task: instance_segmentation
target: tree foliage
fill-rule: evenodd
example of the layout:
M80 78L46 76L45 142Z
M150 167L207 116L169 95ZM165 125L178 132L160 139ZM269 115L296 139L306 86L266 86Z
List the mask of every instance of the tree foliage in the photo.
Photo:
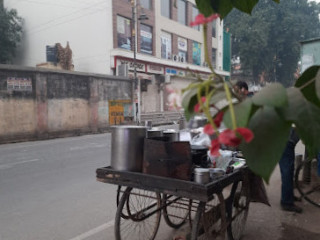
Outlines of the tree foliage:
M274 2L265 0L260 0L252 11L251 15L235 10L230 13L225 19L225 26L229 29L233 36L232 40L233 56L240 56L242 67L251 71L253 75L254 80L257 80L259 74L265 72L270 81L278 81L287 86L293 84L293 78L300 56L300 41L320 36L320 23L319 19L320 5L314 2L309 2L306 0L283 0L278 4Z
M15 51L18 45L21 40L22 30L22 19L18 16L17 11L13 9L11 10L7 10L7 9L0 6L0 63L4 64L9 63L11 63L13 58L15 55Z

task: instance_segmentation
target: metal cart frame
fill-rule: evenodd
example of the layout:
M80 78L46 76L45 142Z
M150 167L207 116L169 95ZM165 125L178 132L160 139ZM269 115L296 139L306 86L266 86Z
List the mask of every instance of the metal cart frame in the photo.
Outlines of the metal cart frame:
M121 227L119 221L126 219L137 222L140 221L147 221L150 216L157 216L157 222L158 226L154 226L153 232L147 240L153 239L158 229L161 211L166 212L171 204L180 204L182 209L187 206L190 223L192 228L191 235L191 240L202 239L214 239L215 235L219 235L222 239L227 235L230 240L236 240L240 238L243 231L248 213L250 198L250 191L248 179L248 168L245 166L229 174L223 176L207 184L200 184L195 182L163 177L135 172L120 171L114 170L109 167L98 168L96 171L97 180L104 183L114 184L120 186L118 189L118 206L115 225L115 234L117 240L123 240L121 236ZM150 202L148 206L134 214L130 213L129 198L133 193L145 198L154 198ZM132 189L139 189L154 193L153 197L147 196L140 193L134 193ZM208 207L213 199L218 200L219 204L214 205L214 207ZM184 221L172 225L166 220L169 226L174 227L180 227ZM210 228L219 221L219 229L216 231ZM227 188L230 190L228 196L224 197L222 192ZM189 199L189 204L182 204L182 199ZM120 193L122 188L127 187L121 194ZM191 221L192 211L194 211L193 218Z

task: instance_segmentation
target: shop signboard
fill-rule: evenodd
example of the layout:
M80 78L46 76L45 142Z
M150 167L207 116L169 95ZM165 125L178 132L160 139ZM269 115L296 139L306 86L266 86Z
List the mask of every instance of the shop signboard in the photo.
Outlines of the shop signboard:
M26 78L12 77L8 77L7 80L7 90L10 91L24 91L31 92L32 90L32 82L31 78Z
M117 59L117 66L121 65L122 64L127 64L128 66L128 70L130 71L134 71L134 62L132 61L130 61L122 59ZM136 71L141 72L145 72L146 70L146 65L144 63L136 62Z
M152 64L148 64L147 67L147 72L150 73L159 74L163 74L164 72L164 67L157 65Z

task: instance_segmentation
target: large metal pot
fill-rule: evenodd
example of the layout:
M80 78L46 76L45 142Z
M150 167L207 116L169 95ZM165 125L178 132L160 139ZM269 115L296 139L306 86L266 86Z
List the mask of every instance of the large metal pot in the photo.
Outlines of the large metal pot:
M144 138L146 137L146 133L147 127L143 126L111 126L112 131L111 152L111 167L116 170L127 171L142 172L143 156L143 152Z

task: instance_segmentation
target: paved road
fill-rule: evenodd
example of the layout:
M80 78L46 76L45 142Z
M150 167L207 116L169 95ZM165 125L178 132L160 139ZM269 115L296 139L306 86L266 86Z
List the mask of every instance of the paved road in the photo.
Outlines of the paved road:
M34 142L0 145L0 240L82 240L86 239L95 240L114 240L113 229L113 221L115 214L115 197L116 188L112 185L95 182L95 168L110 165L110 134L101 134ZM319 210L305 203L301 203L306 211L301 215L286 213L279 210L279 172L277 168L272 178L268 191L272 207L266 207L261 204L251 204L247 227L243 240L267 239L292 240L309 239L313 240L320 239L320 232L319 227L320 217ZM179 234L166 226L162 218L161 226L156 239L172 239L173 235Z

